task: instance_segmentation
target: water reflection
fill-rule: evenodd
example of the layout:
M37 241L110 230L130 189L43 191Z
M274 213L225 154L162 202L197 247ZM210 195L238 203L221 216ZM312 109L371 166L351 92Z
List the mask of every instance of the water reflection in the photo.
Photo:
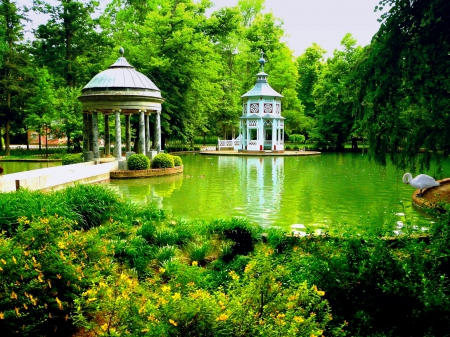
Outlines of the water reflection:
M146 178L134 179L114 180L108 186L115 191L124 199L140 204L154 204L163 209L163 202L165 198L170 198L176 189L180 189L183 182L183 175L174 175L165 177Z
M244 217L263 226L280 226L288 230L294 229L298 231L317 231L340 228L344 224L377 227L387 222L394 229L398 221L415 223L419 220L428 220L425 216L412 209L411 204L412 187L401 183L402 172L391 166L381 167L369 161L360 154L323 154L315 157L255 157L183 155L184 174L175 176L133 180L114 180L109 184L125 197L142 204L153 203L172 212L175 216L188 220L198 219L209 220L216 218Z

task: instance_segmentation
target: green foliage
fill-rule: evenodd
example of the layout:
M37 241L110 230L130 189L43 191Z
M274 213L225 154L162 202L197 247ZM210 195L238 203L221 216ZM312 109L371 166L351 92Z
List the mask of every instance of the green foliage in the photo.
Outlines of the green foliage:
M174 158L172 155L164 153L160 153L155 156L151 162L151 167L154 168L173 168L174 166Z
M444 0L433 0L421 2L411 2L403 0L382 0L379 7L392 7L381 18L382 25L366 51L364 61L360 63L355 72L354 80L358 84L359 94L354 96L354 114L359 116L363 130L367 133L370 145L369 153L378 163L385 164L389 157L397 167L415 170L417 166L428 167L431 157L438 159L446 158L450 152L448 140L450 136L448 128L449 116L448 75L450 63L448 47L442 48L446 43L449 31L445 22L450 19L450 13L447 9L448 3ZM419 164L417 154L421 149L425 150L426 155L420 157Z
M6 335L20 334L26 336L70 334L73 329L72 321L69 317L72 311L73 300L89 287L92 279L100 275L100 268L106 271L109 267L103 258L107 256L107 247L103 246L104 253L100 253L98 244L87 237L82 237L81 233L71 231L75 223L62 217L57 215L32 219L23 216L18 219L19 225L17 230L11 238L0 237L0 282L2 286L0 293L0 308L2 333Z
M177 156L173 156L174 162L174 166L177 167L181 166L183 165L181 157Z
M55 192L55 196L59 199L61 203L65 203L70 210L75 213L76 217L77 229L87 229L98 226L105 220L108 219L111 212L115 211L118 206L119 202L117 195L110 190L97 185L91 185L87 184L83 185L79 184L68 188L61 191Z
M142 154L132 154L127 160L128 169L131 170L146 170L150 168L150 160L146 155Z
M82 153L79 153L75 154L65 154L62 158L62 165L68 165L72 164L81 163L83 162L83 155Z
M195 281L201 279L202 270L195 263L191 266L184 266L172 262L165 265L172 270L160 268L158 274L146 281L139 282L132 273L124 273L104 278L76 300L77 312L74 318L78 324L99 335L121 335L128 331L132 334L144 333L148 336L175 335L192 336L301 336L322 335L331 319L330 308L321 291L314 286L310 287L305 282L287 287L283 286L288 274L282 266L274 267L269 253L266 257L263 253L245 267L245 271L239 274L233 270L228 271L230 282L226 287L210 291L200 288ZM178 279L161 284L164 275L175 272L185 278L181 285ZM106 319L99 323L90 322L88 313L95 315L101 314ZM326 335L337 336L342 335L337 328ZM151 294L152 300L143 300Z
M353 97L356 91L355 82L353 78L352 68L362 59L362 48L356 46L356 41L350 34L346 34L342 40L341 44L345 51L334 50L333 58L329 58L323 66L313 90L313 95L315 99L315 106L317 122L313 130L310 134L312 139L318 142L318 147L330 147L336 150L340 150L344 148L344 143L351 137L352 129L354 125L354 116L352 112L353 102Z
M249 222L240 218L233 218L230 220L215 220L209 225L212 232L221 235L224 239L228 239L232 240L234 244L231 248L233 255L244 255L253 251L255 243L259 241L261 232L261 228L253 225Z
M211 245L209 241L204 238L201 237L196 239L200 241L201 242L192 242L188 244L187 248L187 252L189 259L191 263L195 261L199 264L204 265L206 261L206 259L211 250Z
M305 141L305 136L300 134L293 134L289 135L289 141L296 143L304 143Z
M61 215L68 219L72 220L76 229L85 229L97 226L104 220L108 218L110 212L116 209L118 202L118 197L110 190L97 185L78 185L51 193L46 193L21 189L15 192L2 193L0 197L0 228L11 235L14 233L18 225L17 219L23 216L32 219L35 217L48 217L57 214Z
M145 334L149 336L171 335L244 336L314 336L438 336L449 330L450 298L448 251L450 210L441 214L427 236L419 237L411 235L407 224L403 229L406 234L389 240L380 233L354 234L350 233L318 236L293 237L276 228L265 228L266 244L259 242L262 229L242 219L215 220L210 223L176 221L165 212L154 207L140 207L120 200L105 187L80 185L63 191L44 193L21 190L0 195L0 219L3 232L0 236L0 321L5 334L17 331L24 336L70 334L76 325L99 335Z

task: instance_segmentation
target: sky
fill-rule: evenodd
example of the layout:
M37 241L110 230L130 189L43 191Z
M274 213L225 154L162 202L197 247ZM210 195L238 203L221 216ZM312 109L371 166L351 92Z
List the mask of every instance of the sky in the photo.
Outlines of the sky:
M332 56L334 49L341 49L340 42L346 33L351 33L356 40L358 45L364 46L369 44L373 35L378 31L380 24L377 19L381 16L381 12L373 12L379 0L265 0L265 12L272 11L275 16L284 22L283 26L286 36L284 40L293 51L294 56L299 56L314 42L327 51L326 57ZM237 5L238 0L212 0L215 5L213 11L223 7L232 7ZM36 28L38 24L45 23L46 19L42 16L38 17L34 16L30 12L30 18L34 21L31 27ZM33 0L16 0L18 4L30 5ZM101 5L105 6L111 0L100 0ZM55 0L46 0L51 3Z
M374 34L378 31L380 24L377 20L382 13L373 11L379 0L265 0L265 12L273 11L274 16L284 21L283 28L287 36L284 40L293 51L295 56L299 56L314 42L327 51L326 57L332 56L334 49L341 49L340 42L346 33L351 33L356 40L358 45L364 46L369 44ZM235 6L239 0L212 0L215 4L215 8Z

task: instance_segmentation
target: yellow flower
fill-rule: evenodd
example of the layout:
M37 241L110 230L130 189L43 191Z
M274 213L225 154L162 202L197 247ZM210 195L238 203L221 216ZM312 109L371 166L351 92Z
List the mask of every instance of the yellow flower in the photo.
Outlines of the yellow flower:
M279 319L281 319L285 317L285 314L278 314L277 317Z
M28 310L28 308L26 304L24 303L23 302L24 309L27 310Z
M17 299L17 294L13 291L11 294L10 298L13 299Z
M166 270L164 268L160 267L159 270L160 273L165 273Z
M60 301L58 297L55 298L57 299L55 299L57 303L60 310L63 310L63 306L61 301Z
M149 321L156 321L156 317L155 319L154 315L149 315L148 318Z
M143 333L150 331L150 329L146 328L147 329L142 329L141 332L145 332Z
M223 314L220 315L220 316L216 318L216 321L223 321L227 320L228 316L229 315Z
M194 267L198 266L198 261L192 261L192 266L196 266Z
M325 292L323 291L319 291L316 293L320 296L324 296L325 294Z
M102 330L106 332L108 328L108 323L106 323L102 325L101 328Z
M169 323L173 325L173 326L177 326L178 325L174 320L170 319L169 318Z
M189 287L191 287L195 286L195 283L194 282L190 282L186 285Z
M97 300L97 298L93 297L95 298L90 298L89 297L88 302L93 302Z
M170 286L164 286L160 289L164 292L170 292L171 288Z
M3 259L1 259L1 262L6 265L8 263Z
M17 261L15 257L14 256L12 257L14 264L17 264Z
M302 323L304 320L304 318L303 317L295 316L294 317L294 321L298 323Z
M0 319L4 319L4 312L0 312Z
M234 280L238 280L239 279L239 275L237 275L235 271L234 272L233 270L229 272L229 276Z
M181 299L181 295L180 292L176 292L172 297L173 300L176 301Z
M0 266L0 271L4 271L3 270Z
M17 316L20 316L19 308L15 307L15 311Z

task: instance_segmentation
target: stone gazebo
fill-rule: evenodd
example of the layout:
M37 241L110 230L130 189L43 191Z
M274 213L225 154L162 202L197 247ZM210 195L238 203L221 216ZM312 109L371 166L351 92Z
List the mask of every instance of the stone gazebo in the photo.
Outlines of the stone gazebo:
M131 152L131 132L130 115L139 114L139 136L138 153L145 154L150 153L150 114L155 114L155 140L153 150L157 152L161 152L161 105L164 100L159 89L148 77L137 71L127 61L123 56L124 50L120 48L120 58L106 70L94 76L91 80L82 90L82 94L79 98L83 106L83 152L85 161L100 159L99 143L98 118L98 112L104 114L105 130L105 156L110 157L110 140L109 115L115 115L115 136L116 140L114 155L118 160L122 160L121 114L125 115L126 145L126 151Z
M262 152L266 151L275 152L284 152L284 117L281 116L281 99L283 96L274 90L267 82L268 75L264 71L265 60L262 52L261 59L258 61L261 65L261 71L257 75L257 81L254 87L242 96L243 100L243 114L240 118L240 135L239 152Z

